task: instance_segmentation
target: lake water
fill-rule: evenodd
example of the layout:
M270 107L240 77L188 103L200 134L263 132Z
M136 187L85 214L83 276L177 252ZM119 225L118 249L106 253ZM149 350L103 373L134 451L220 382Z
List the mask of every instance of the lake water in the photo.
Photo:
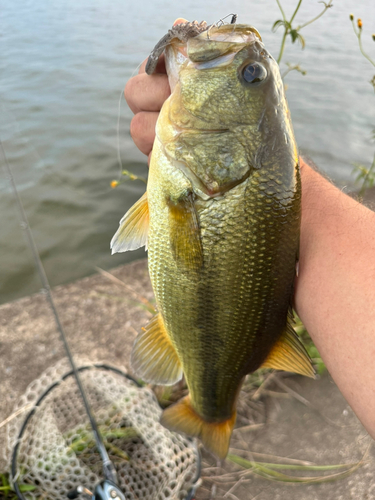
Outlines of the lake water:
M248 1L226 0L187 1L183 7L172 1L68 0L25 0L21 2L2 0L0 16L0 137L13 170L49 279L53 285L68 282L94 272L96 266L108 268L145 256L144 250L114 256L110 256L109 243L121 217L143 192L144 184L137 182L124 184L114 190L110 188L110 180L118 178L117 124L120 95L126 82L177 17L202 20L211 23L232 12L237 13L239 22L252 24L258 28L268 49L277 58L282 32L272 33L271 26L280 16L275 0ZM370 139L375 123L375 97L370 83L375 69L361 56L349 19L350 11L364 20L364 47L375 59L375 44L370 37L375 30L375 3L371 0L336 0L333 7L320 20L303 30L306 41L306 50L287 44L284 62L300 63L307 72L306 77L293 71L286 79L288 96L295 132L300 149L307 154L341 186L353 184L352 170L354 161L370 165L374 147ZM17 209L4 170L0 168L0 303L38 291L40 285L26 241L19 224ZM143 176L147 174L146 159L133 146L129 133L131 113L122 99L120 126L120 152L124 168ZM322 4L311 0L304 0L296 21L302 23L320 13ZM282 4L289 16L297 0L283 0Z

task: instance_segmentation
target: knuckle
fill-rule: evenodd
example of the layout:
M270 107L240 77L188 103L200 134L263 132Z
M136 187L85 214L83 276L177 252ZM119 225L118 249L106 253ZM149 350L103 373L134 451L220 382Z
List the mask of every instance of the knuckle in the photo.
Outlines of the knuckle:
M137 77L132 77L126 84L124 91L125 101L126 99L127 104L131 107L134 101L134 94L136 91L135 78Z
M142 137L145 126L145 117L143 112L140 112L135 115L131 121L130 126L130 133L131 137L135 140L138 140Z

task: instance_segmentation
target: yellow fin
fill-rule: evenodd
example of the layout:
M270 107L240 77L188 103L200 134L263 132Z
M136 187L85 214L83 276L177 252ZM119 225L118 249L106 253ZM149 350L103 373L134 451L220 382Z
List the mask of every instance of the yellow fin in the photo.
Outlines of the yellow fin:
M271 368L281 370L289 371L310 377L315 379L315 372L310 358L299 338L295 332L292 326L288 323L284 332L271 351L266 360L262 365L262 368Z
M112 250L112 254L119 252L123 252L137 249L144 246L147 251L147 240L149 225L149 214L147 196L147 190L142 197L132 206L120 221L120 227L112 238L110 246Z
M176 204L171 201L169 204L169 215L171 244L173 253L177 263L181 267L183 271L197 271L202 267L203 261L203 254L198 221L197 216L193 202L189 196L180 201Z
M183 373L181 365L177 354L166 332L161 314L160 313L154 316L143 331L139 333L134 343L131 358L131 364L135 372L146 382L163 385L172 385L181 380Z
M175 404L165 409L161 418L161 424L173 431L181 432L189 436L200 438L205 448L221 459L225 458L228 452L231 436L236 419L236 412L234 412L231 418L222 422L208 422L198 415L193 408L190 401L190 396L187 396Z

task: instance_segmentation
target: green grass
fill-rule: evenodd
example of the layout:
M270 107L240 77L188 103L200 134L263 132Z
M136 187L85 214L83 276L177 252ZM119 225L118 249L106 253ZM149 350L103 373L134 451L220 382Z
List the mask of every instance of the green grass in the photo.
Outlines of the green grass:
M10 482L9 475L8 473L2 473L0 476L0 499L13 500L18 500L18 498L14 491L14 490ZM21 492L23 493L36 490L36 486L30 484L20 483L19 486Z
M270 463L253 461L232 454L228 454L227 460L243 468L248 470L257 475L269 480L274 481L288 483L303 483L301 484L323 483L344 478L351 474L360 467L364 463L363 459L358 462L354 463L331 465L297 465ZM281 470L287 471L318 472L330 472L326 475L312 476L293 476L279 471Z
M307 331L302 322L297 315L295 318L295 323L294 328L296 332L299 336L307 351L309 355L312 360L317 373L321 375L327 371L326 367L313 341Z

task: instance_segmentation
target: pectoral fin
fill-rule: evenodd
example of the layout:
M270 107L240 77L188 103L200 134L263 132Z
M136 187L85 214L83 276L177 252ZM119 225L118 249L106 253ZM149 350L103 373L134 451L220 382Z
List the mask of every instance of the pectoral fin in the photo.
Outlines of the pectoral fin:
M133 205L120 221L120 227L112 238L110 246L112 250L112 254L119 252L123 252L137 249L144 246L147 251L147 240L149 225L149 214L147 196L147 192L145 192L143 196Z
M262 368L271 368L293 372L313 378L315 377L315 372L310 358L303 345L299 339L292 326L288 323L284 332L273 348L266 360L262 365Z
M227 455L231 436L236 419L236 412L234 412L231 418L222 422L207 422L195 412L191 404L189 395L163 411L161 419L161 424L173 431L181 432L189 436L200 438L204 446L218 457L224 459Z
M202 267L203 261L203 253L197 214L193 202L189 196L175 203L169 201L169 215L170 237L172 250L178 266L185 272L197 271Z
M146 327L137 337L134 343L131 358L131 364L135 372L146 382L163 385L172 385L179 381L183 375L182 368L177 354L166 332L161 314L159 313L150 321Z

